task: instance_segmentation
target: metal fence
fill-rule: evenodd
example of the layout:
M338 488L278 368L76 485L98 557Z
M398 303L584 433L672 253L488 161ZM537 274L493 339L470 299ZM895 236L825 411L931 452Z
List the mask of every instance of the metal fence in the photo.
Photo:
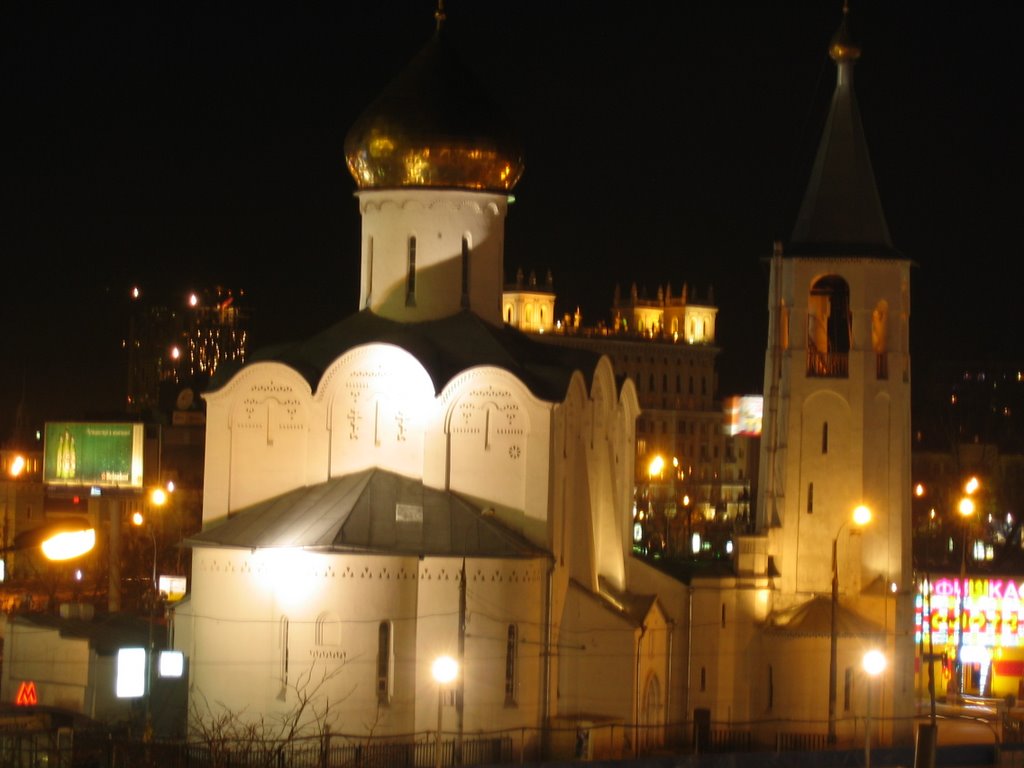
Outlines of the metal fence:
M776 766L779 757L833 753L853 750L855 744L840 744L838 750L826 747L821 729L800 728L800 722L716 723L703 719L652 727L585 722L569 727L467 734L460 739L448 732L442 736L439 755L436 735L430 732L372 738L331 733L276 742L219 740L204 742L149 742L100 729L0 730L0 768L44 765L53 768L319 768L418 768L528 764L541 762L562 763L593 760L653 760L670 755L706 755L730 753L738 760L745 752L752 759ZM993 729L994 742L988 745L1005 751L1004 759L1021 755L1007 739L999 739ZM1018 736L1013 728L1006 735Z

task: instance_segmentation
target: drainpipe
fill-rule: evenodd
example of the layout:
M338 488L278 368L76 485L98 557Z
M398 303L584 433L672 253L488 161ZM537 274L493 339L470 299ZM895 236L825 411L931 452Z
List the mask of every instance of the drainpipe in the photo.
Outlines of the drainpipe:
M539 724L541 734L545 735L547 741L548 725L550 713L551 667L553 600L553 574L555 566L554 556L550 554L546 577L545 618L543 626L542 651L543 656L542 665L542 697L540 714L541 720ZM543 745L545 753L548 745Z
M639 758L640 708L640 672L642 653L641 647L646 631L646 625L641 625L639 634L636 645L636 659L634 709L634 755Z
M665 723L669 722L671 717L672 689L672 678L675 622L669 619L668 624L667 651L666 688L665 703Z
M691 585L687 587L687 650L685 680L685 688L684 721L689 717L690 703L691 668L692 658L693 598L693 587Z

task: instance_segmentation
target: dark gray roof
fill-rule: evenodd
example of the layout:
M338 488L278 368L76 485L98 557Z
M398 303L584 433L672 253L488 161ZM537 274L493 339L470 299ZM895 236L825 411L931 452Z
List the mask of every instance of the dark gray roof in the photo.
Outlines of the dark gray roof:
M790 255L900 256L892 244L878 191L858 106L853 87L853 60L838 61L839 73L827 120L806 190L786 252Z
M299 372L314 389L327 368L343 353L358 346L371 343L389 343L406 350L424 366L438 392L456 376L473 366L488 365L504 368L521 380L534 395L549 402L561 402L565 398L573 371L580 371L589 386L600 355L586 350L555 348L538 342L510 326L494 326L468 310L442 319L412 323L402 323L381 317L364 309L304 341L257 350L247 362L272 361L284 363ZM213 391L225 385L243 366L226 364L219 367L209 389Z
M547 553L454 493L425 487L421 481L378 469L369 469L315 485L300 488L245 508L189 538L185 543L193 547L214 546L246 548L305 548L324 551L484 557L523 558L541 557Z
M26 613L13 616L12 621L19 623L58 631L61 637L85 639L98 655L113 655L122 647L138 646L143 647L149 643L149 627L145 619L122 613L114 613L98 615L90 619L72 618L64 618L48 613ZM152 639L160 647L164 647L166 627L155 622L153 628L154 635Z

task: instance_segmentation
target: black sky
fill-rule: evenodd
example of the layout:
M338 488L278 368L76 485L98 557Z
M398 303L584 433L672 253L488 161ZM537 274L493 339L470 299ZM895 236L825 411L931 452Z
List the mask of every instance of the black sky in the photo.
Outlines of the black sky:
M193 3L77 4L8 3L0 12L0 97L4 118L0 228L3 268L0 314L7 351L0 366L0 428L8 423L22 392L33 419L76 418L119 407L125 382L117 345L125 329L118 313L132 283L173 293L217 283L248 291L255 346L308 335L355 311L358 282L359 217L342 150L345 133L359 113L433 34L433 1L377 0L368 3L298 4L258 7ZM526 150L526 168L507 222L506 272L552 269L561 313L580 307L589 324L606 318L614 286L688 285L701 297L713 285L719 316L723 393L760 391L766 330L767 275L762 259L789 233L835 81L826 46L840 19L841 0L783 3L673 3L495 2L451 0L446 4L453 41L518 129ZM864 50L854 80L882 200L896 247L914 261L911 326L915 376L937 357L1024 361L1014 268L1021 255L1020 70L1011 2L939 3L850 0L853 32Z

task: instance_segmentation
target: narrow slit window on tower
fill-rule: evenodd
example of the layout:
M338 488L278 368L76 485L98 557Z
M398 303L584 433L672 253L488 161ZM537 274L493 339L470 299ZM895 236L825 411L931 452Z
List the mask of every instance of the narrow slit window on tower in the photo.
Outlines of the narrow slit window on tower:
M813 490L814 492L813 482L808 484L807 497L807 501L806 510L808 514L813 513Z
M706 691L706 668L702 666L700 670L700 691L702 692Z
M415 306L416 274L416 236L410 236L408 242L408 257L407 274L406 297L406 306Z
M384 621L379 624L378 635L377 674L376 688L378 703L385 704L390 702L392 691L392 682L393 650L391 627L390 622Z
M366 282L366 286L365 307L369 307L371 303L373 271L374 243L373 237L369 237L367 244L367 259Z
M289 620L286 616L282 616L279 623L280 670L281 686L281 690L278 697L282 700L285 699L289 682Z
M516 624L509 624L507 630L507 638L505 664L505 705L515 705L517 698L517 662L518 630Z
M844 672L844 711L849 713L851 706L853 677L852 672L852 668L847 667Z
M470 307L469 281L470 277L470 250L468 237L462 237L461 266L461 307L465 309Z
M773 667L769 664L768 669L767 691L768 697L767 708L771 710L773 706L774 694Z
M822 429L822 446L821 450L822 454L828 454L828 422L824 422Z

